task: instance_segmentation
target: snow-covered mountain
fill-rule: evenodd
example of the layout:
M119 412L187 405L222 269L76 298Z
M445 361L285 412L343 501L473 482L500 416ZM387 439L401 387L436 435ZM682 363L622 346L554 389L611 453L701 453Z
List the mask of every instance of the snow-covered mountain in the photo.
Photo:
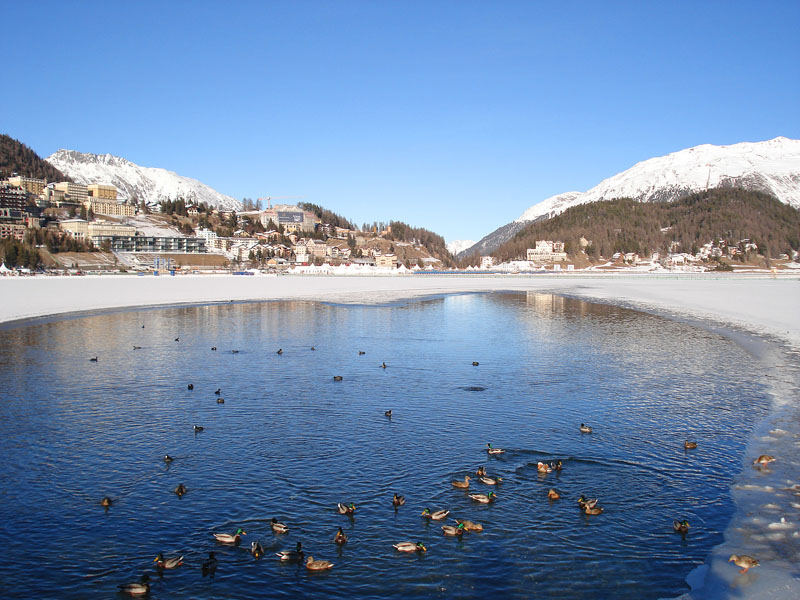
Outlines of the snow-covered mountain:
M140 166L123 158L107 154L100 155L61 149L44 160L70 177L77 183L87 184L92 183L112 184L118 188L120 199L129 199L134 197L141 201L151 202L182 197L186 200L192 200L227 210L241 210L241 204L238 200L218 192L200 181L160 168Z
M668 201L677 199L691 193L717 187L737 187L769 193L782 202L800 209L800 141L779 137L768 141L720 146L705 144L641 162L627 170L604 180L586 192L569 192L546 199L532 206L513 222L503 226L483 238L476 244L460 254L464 256L478 252L486 254L494 250L532 221L554 217L570 207L591 202L627 197L640 201Z
M473 246L476 242L473 240L455 240L447 243L446 247L449 252L455 256L457 254L464 250Z

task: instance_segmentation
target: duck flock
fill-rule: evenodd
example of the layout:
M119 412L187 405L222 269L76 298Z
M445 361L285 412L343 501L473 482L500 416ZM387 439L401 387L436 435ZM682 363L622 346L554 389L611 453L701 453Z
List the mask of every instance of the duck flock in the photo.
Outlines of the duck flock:
M497 501L504 479L496 474L490 474L483 465L471 474L450 482L453 488L465 491L469 499L478 504L489 505ZM451 517L451 510L423 508L420 518L440 525L443 536L460 537L484 531L484 525L461 517ZM274 559L282 563L295 563L303 565L309 572L325 572L333 569L335 563L309 555L299 540L294 548L274 553ZM230 532L210 532L209 540L219 546L240 546L247 533L241 526ZM153 561L159 575L163 577L167 571L187 566L183 555L166 557L160 551ZM144 573L139 580L119 585L120 592L132 596L148 595L151 589L150 574ZM575 500L579 510L589 516L601 515L604 510L597 499L581 495ZM391 544L395 552L410 553L426 553L429 549L422 541L406 540ZM214 550L210 550L207 557L197 566L202 577L214 577L220 560ZM729 561L740 567L742 573L760 564L756 558L746 555L731 555ZM538 462L537 470L540 475L556 472L560 474L564 466L560 459L550 462ZM358 507L353 501L337 503L335 511L354 520ZM267 554L261 541L255 540L250 543L249 552L255 561L263 559ZM269 521L273 534L284 535L290 533L290 526L274 517ZM691 527L687 520L673 520L673 531L685 537ZM330 539L338 548L347 544L348 538L341 526ZM407 504L404 496L394 493L391 499L387 498L387 509L390 502L395 512ZM488 457L503 455L505 450L488 443L484 449ZM752 462L762 468L775 460L773 456L763 455ZM562 493L551 487L546 494L549 501L562 500ZM106 495L99 503L108 511L115 501ZM577 429L580 434L592 434L592 426L581 423ZM172 491L180 498L189 490L181 483ZM686 440L683 447L685 451L697 449L697 442ZM224 403L219 387L214 393L219 404ZM167 466L175 459L166 453L162 460ZM204 431L203 425L193 425L193 432L197 434ZM393 413L391 409L384 412L385 416L391 420ZM475 490L475 481L486 487ZM332 379L337 382L344 380L336 374ZM195 385L188 383L187 390L192 391ZM386 363L382 362L379 367L386 370ZM96 355L89 361L98 362ZM472 366L478 366L479 362L473 361ZM276 354L284 354L280 348Z

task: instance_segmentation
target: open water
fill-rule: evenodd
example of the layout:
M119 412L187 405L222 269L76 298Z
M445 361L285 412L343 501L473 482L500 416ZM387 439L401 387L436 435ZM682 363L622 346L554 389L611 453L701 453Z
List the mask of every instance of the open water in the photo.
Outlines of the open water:
M217 305L118 312L13 327L0 331L0 441L0 530L4 544L0 572L4 597L116 598L117 585L151 573L153 598L355 597L368 598L650 598L675 597L688 589L684 579L720 541L733 512L730 483L740 470L749 435L770 406L769 391L750 354L723 336L685 324L624 309L542 294L501 293L458 295L382 306L349 306L298 302ZM492 505L479 505L449 483L483 466L504 480ZM444 538L439 524L419 517L425 506L484 524L484 532ZM302 566L281 564L273 554L302 540L306 553L336 564L330 572L310 575ZM159 577L152 562L157 553L184 556L184 565ZM232 532L240 526L248 532L239 548L215 543L212 532ZM586 517L575 503L580 494L599 498L604 514ZM215 578L202 578L199 565L213 549L220 560ZM422 555L397 553L392 543L422 541L429 550ZM538 475L537 461L563 460L562 472ZM672 531L673 519L688 519L692 528L685 539ZM274 535L268 523L273 515L290 526L288 535ZM337 501L357 504L354 519L336 513ZM247 552L251 541L259 540L268 553L258 561ZM341 549L331 541L340 525L350 539ZM395 492L406 496L407 503L395 511L390 500ZM498 457L487 457L486 442L507 450ZM490 491L473 477L469 493ZM181 482L189 491L180 499L172 490ZM548 501L550 487L562 492L562 500ZM104 495L115 500L108 511L99 505ZM696 450L684 451L685 439L699 442ZM578 432L582 421L595 429L590 435Z

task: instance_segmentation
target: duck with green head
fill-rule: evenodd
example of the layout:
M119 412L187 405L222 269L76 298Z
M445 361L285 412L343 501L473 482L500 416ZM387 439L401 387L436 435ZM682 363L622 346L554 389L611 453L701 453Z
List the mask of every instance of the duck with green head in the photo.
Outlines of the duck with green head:
M225 544L231 544L238 545L240 542L242 536L246 535L246 531L238 527L234 534L218 533L213 533L214 538L219 542Z

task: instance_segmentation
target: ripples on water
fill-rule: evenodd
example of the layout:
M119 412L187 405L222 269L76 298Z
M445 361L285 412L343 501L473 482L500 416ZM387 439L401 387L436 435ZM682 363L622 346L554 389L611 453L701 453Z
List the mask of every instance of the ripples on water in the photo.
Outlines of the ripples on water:
M6 542L0 572L6 597L107 597L151 567L156 553L184 554L186 565L153 581L153 598L388 597L650 598L674 596L686 590L684 578L720 540L733 509L728 491L753 424L765 414L768 402L763 383L745 367L753 360L728 339L687 325L618 308L532 293L454 296L394 306L340 306L309 303L239 304L151 310L64 320L3 331L0 365L3 380L0 514ZM495 505L478 505L449 483L482 466L504 479ZM486 530L457 539L442 537L439 523L427 523L418 515L425 506L483 523ZM272 554L300 540L309 555L336 563L331 573L310 575L300 566L279 564ZM248 533L239 549L216 544L210 534L242 526ZM581 494L599 498L605 514L587 518L574 501ZM391 547L398 541L423 541L430 550L423 556L400 554ZM221 559L215 580L201 578L199 566L211 549ZM563 472L539 476L537 461L563 460ZM693 527L685 540L671 531L672 520L687 518ZM275 515L291 526L289 535L273 536L268 521ZM254 539L262 541L268 556L257 562L245 550ZM359 506L353 521L335 512L337 501ZM331 540L340 525L351 539L341 550ZM406 496L408 502L395 513L390 502L394 491ZM488 441L508 452L489 459L483 449ZM98 503L107 494L116 500L107 513ZM171 491L182 481L189 492L181 499ZM684 439L698 440L698 450L684 452ZM563 500L547 501L551 486L562 492ZM581 421L594 426L592 435L577 432ZM473 479L470 492L491 489ZM161 458L168 453L177 459L167 468ZM216 404L217 387L226 403Z

